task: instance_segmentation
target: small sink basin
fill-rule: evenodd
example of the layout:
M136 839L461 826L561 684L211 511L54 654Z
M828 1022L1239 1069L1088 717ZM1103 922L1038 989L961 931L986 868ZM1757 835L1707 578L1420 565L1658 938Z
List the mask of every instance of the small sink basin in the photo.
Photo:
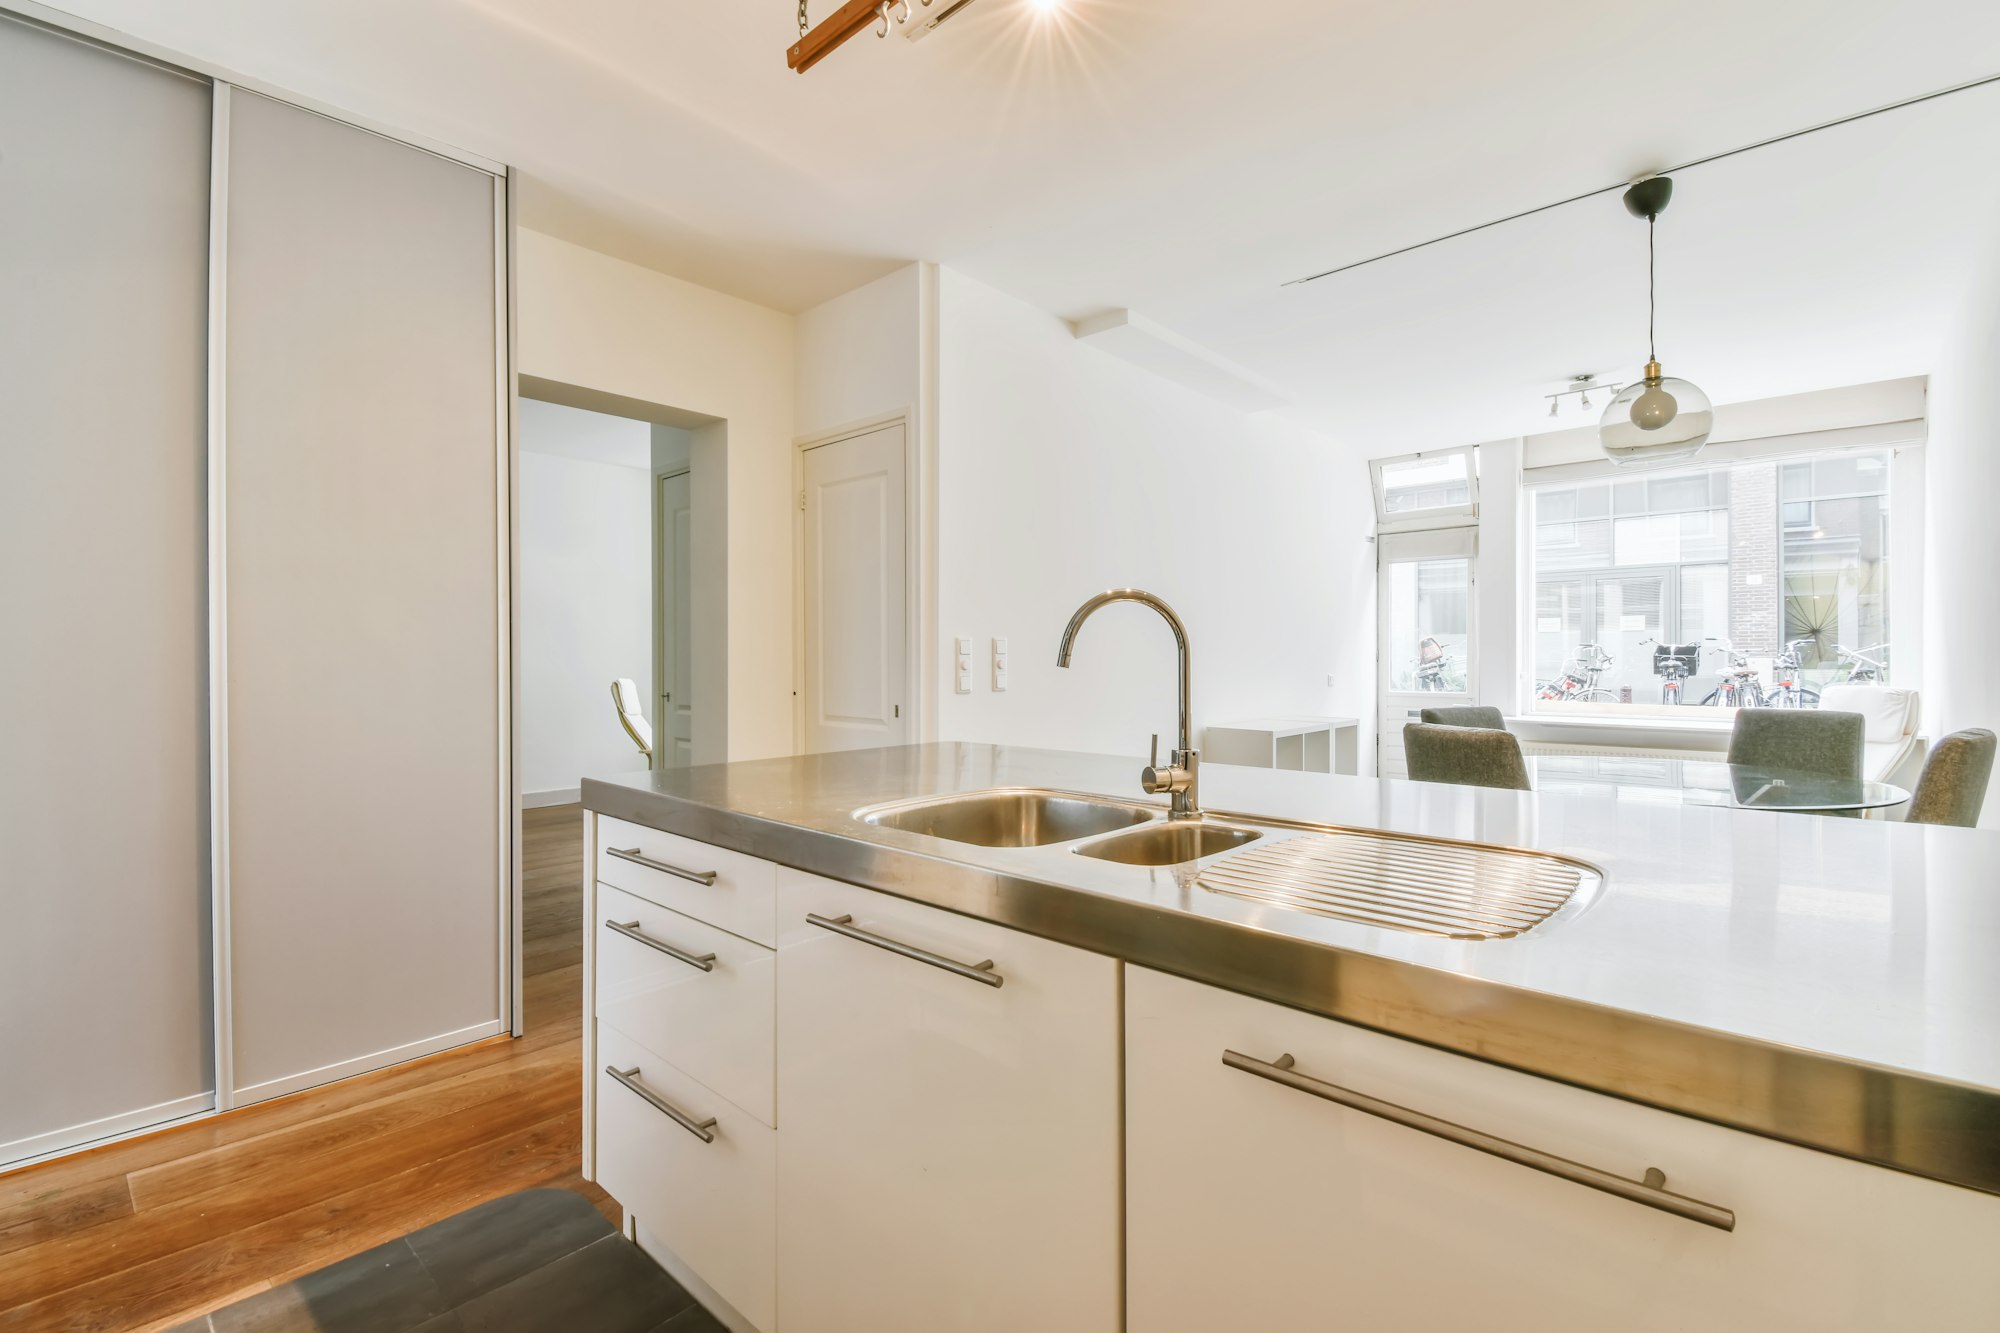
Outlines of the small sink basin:
M865 812L860 817L869 824L977 846L1000 848L1032 847L1077 840L1145 823L1154 815L1144 808L1053 792L1033 790L995 790L900 804Z
M1159 866L1183 863L1242 847L1262 836L1256 831L1204 823L1157 823L1145 828L1076 848L1077 854L1132 865Z

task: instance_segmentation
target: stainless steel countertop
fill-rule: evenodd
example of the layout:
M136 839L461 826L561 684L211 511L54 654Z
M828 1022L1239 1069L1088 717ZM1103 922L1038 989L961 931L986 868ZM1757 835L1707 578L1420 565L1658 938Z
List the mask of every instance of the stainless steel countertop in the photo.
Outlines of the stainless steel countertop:
M1601 867L1607 881L1591 903L1511 940L1454 941L1292 912L1197 888L1192 867L1143 868L1078 856L1061 848L987 849L864 824L853 811L884 802L1000 787L1045 788L1137 800L1137 760L960 742L585 779L582 800L590 809L1308 1011L1641 1103L1933 1178L2000 1194L2000 837L1982 831L1648 803L1620 793L1525 793L1205 765L1203 803L1211 812L1380 829L1558 852Z

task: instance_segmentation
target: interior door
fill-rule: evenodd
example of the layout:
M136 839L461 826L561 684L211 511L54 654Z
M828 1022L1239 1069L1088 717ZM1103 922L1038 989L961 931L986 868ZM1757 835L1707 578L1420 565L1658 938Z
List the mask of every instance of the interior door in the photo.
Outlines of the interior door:
M804 487L805 751L809 753L905 744L910 724L904 714L907 668L906 584L907 578L905 427L897 424L809 449L803 457Z
M1378 776L1406 777L1401 728L1424 707L1476 703L1473 693L1474 529L1460 528L1383 535L1378 538Z
M691 763L692 693L690 661L691 645L691 518L690 473L683 472L659 478L658 521L661 525L660 622L663 643L660 658L663 668L655 717L661 733L655 747L660 767L686 766Z
M0 436L0 636L0 905L0 1166L206 1110L213 1102L210 1000L208 696L204 413L211 100L209 85L0 15Z

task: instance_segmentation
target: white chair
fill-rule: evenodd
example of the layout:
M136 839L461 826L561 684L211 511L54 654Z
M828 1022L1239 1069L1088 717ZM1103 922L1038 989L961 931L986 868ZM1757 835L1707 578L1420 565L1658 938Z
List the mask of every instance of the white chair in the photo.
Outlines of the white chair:
M1820 710L1860 713L1865 720L1862 776L1869 781L1894 782L1894 775L1920 756L1921 746L1916 733L1919 716L1918 691L1888 686L1861 684L1837 684L1825 686L1821 693Z
M653 767L653 734L651 726L643 715L641 697L634 681L628 678L617 678L612 684L611 690L620 723L646 759L648 770Z

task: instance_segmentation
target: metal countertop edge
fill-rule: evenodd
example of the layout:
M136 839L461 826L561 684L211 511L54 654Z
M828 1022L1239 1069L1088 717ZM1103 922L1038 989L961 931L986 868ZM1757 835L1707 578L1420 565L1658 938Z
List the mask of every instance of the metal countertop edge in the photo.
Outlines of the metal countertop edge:
M1241 994L1572 1086L1842 1157L2000 1196L2000 1091L1532 991L1018 875L1002 874L934 856L588 778L582 780L581 803L593 811L1024 932Z

